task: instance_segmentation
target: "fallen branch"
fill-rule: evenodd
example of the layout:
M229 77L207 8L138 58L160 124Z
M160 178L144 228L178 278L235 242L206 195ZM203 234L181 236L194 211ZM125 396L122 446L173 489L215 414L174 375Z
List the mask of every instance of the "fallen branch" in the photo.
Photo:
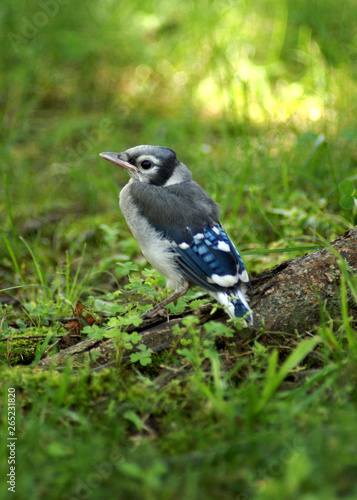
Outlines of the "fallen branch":
M271 331L292 332L297 331L301 333L311 330L321 323L321 310L325 309L332 317L336 317L340 310L340 296L339 289L341 274L339 259L333 254L336 253L340 255L348 269L354 273L357 269L357 225L331 244L333 251L328 248L321 249L313 253L299 258L286 261L268 271L262 272L253 280L254 294L251 301L251 305L254 312L254 325L259 328L264 325L266 329ZM354 302L351 295L350 301Z
M311 332L321 323L321 311L325 309L332 318L337 317L340 311L340 296L339 289L341 274L339 259L334 253L340 255L350 271L355 272L357 268L357 225L331 244L333 251L329 248L324 248L299 258L286 261L268 271L262 272L252 280L253 290L250 303L254 313L254 326L237 331L238 338L248 340L253 338L261 328L266 332L285 335L297 333ZM177 338L172 331L172 326L182 323L182 319L189 314L196 314L200 326L209 321L229 321L223 310L217 309L212 315L212 306L204 305L193 311L188 311L181 315L171 317L170 319L154 318L146 320L138 327L129 327L128 331L136 331L141 334L143 344L155 351L161 345L172 345ZM61 366L70 358L75 367L85 364L98 365L111 364L115 358L116 350L112 339L103 342L95 339L87 339L77 344L39 362L39 366ZM136 351L127 351L123 353L125 361L129 354ZM349 298L353 310L355 302L351 294ZM95 349L95 356L91 356Z

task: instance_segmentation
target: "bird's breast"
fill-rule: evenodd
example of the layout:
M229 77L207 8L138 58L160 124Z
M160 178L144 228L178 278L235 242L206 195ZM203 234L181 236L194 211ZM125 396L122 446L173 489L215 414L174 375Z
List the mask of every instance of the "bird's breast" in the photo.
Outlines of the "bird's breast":
M119 197L119 203L121 210L132 233L139 245L143 254L149 263L161 274L166 278L168 288L175 289L182 285L183 279L181 274L178 270L171 247L171 243L160 234L149 222L144 215L142 215L135 203L130 193L130 184L127 184L122 190Z

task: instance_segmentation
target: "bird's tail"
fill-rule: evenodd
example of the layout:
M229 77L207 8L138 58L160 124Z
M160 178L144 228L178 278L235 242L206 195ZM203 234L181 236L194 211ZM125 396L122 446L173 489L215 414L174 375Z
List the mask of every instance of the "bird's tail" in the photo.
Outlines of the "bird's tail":
M232 319L241 318L245 320L249 326L253 325L253 314L251 308L249 307L248 300L243 287L239 288L230 293L224 292L215 292L211 293L214 297L225 309L228 314Z

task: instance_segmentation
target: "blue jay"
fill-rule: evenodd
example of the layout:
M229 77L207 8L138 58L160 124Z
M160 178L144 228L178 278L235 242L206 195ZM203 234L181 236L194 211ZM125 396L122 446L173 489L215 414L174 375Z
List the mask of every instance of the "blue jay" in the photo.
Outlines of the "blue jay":
M178 160L174 151L166 147L141 145L129 149L121 153L103 152L100 156L127 170L131 178L120 192L119 203L123 214L147 261L161 274L165 277L167 288L176 290L173 294L145 313L144 317L149 318L162 313L163 307L187 293L190 284L196 284L207 290L224 307L231 318L243 318L249 325L253 323L252 312L248 304L246 293L249 278L241 257L234 245L220 224L218 206L207 194L200 185L193 181L191 173L185 165Z

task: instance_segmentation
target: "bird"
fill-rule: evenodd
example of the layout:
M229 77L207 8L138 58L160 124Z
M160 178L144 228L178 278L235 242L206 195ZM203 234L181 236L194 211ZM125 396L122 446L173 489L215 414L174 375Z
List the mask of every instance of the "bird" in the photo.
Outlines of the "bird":
M123 168L129 173L131 178L121 191L119 197L119 205L129 227L147 261L166 279L166 287L175 292L143 314L143 318L151 318L164 313L164 307L187 293L190 285L197 285L206 290L221 304L232 319L241 318L245 326L253 324L253 313L248 303L247 290L250 285L249 277L240 254L220 223L218 205L192 177L190 170L179 160L173 150L164 146L139 145L120 153L104 152L98 156Z

